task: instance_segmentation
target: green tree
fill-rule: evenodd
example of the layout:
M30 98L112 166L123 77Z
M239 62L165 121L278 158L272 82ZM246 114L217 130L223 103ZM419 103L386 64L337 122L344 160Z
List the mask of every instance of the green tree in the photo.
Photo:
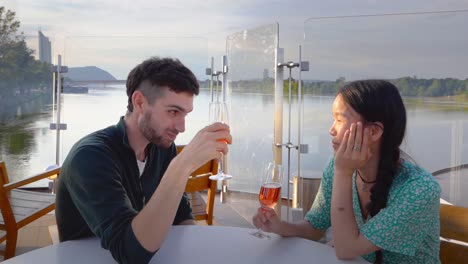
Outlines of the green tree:
M7 43L15 42L21 40L21 36L17 36L17 32L20 26L20 22L15 20L15 12L13 12L9 10L5 10L5 7L0 6L0 45Z
M50 88L52 81L52 75L51 68L49 64L34 59L32 50L27 47L23 33L19 33L20 22L15 19L15 12L5 9L5 7L0 7L0 101L8 101L14 103L21 100L25 100L24 95L31 93L31 91Z

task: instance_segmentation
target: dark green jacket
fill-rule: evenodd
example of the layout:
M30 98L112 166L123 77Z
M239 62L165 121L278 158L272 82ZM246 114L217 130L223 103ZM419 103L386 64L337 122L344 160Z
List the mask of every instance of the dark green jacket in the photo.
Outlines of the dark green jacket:
M99 237L103 248L110 250L114 259L121 263L148 263L155 252L149 252L143 248L136 238L131 227L131 221L144 206L155 191L170 162L176 156L176 149L174 144L168 149L160 148L150 143L147 148L147 157L145 169L140 179L135 153L129 145L124 122L122 117L118 124L93 133L84 137L73 146L63 164L59 179L56 200L56 215L60 241L73 240L93 236ZM188 219L193 219L189 203L184 194L181 200L173 225ZM153 222L157 223L158 219L156 216Z

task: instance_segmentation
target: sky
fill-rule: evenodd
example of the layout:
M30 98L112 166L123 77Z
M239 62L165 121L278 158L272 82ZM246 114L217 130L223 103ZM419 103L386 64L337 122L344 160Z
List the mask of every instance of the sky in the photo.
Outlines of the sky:
M468 74L461 69L468 69L468 42L466 29L460 26L468 24L468 12L460 12L453 16L449 14L375 17L366 18L316 19L320 17L349 16L376 14L425 12L456 10L468 10L468 0L284 0L239 0L235 1L207 0L202 1L188 0L129 1L101 0L0 0L0 4L15 11L22 25L21 30L28 36L35 36L40 28L52 41L54 58L59 54L63 55L64 63L69 66L80 66L95 65L108 71L119 79L124 79L129 70L144 59L153 55L178 57L192 69L201 80L204 76L204 68L210 65L210 57L214 57L215 69L220 69L221 56L226 53L226 38L231 35L265 25L279 24L279 46L284 48L285 61L297 61L299 45L303 47L303 57L310 62L311 71L304 74L305 78L333 80L344 75L347 79L375 77L397 77L403 75L415 75L423 77L445 77L468 78ZM254 63L248 63L249 54L267 52L253 45L249 53L244 53L244 75L253 78L263 75L263 69L256 69Z

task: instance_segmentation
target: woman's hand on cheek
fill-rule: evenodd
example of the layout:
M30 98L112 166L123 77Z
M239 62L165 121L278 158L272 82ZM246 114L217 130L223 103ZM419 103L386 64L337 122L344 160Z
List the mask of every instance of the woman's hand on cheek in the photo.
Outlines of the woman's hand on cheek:
M349 129L345 133L342 141L335 155L335 170L342 171L346 173L351 173L355 170L360 168L364 166L370 158L371 154L369 146L370 139L369 130L368 128L363 128L361 121L356 123L352 123Z

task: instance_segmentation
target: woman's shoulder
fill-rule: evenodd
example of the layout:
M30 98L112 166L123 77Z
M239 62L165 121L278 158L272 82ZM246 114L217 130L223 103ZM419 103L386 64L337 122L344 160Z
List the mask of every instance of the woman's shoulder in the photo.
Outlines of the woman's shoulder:
M430 196L440 196L441 189L439 184L432 175L423 168L416 164L405 159L402 163L398 174L394 181L395 187L400 187L399 189L407 190L411 192L416 194L420 193L424 193Z
M407 160L403 160L400 167L399 174L398 176L402 176L407 178L410 180L436 182L433 176L426 170L417 164L413 162Z

